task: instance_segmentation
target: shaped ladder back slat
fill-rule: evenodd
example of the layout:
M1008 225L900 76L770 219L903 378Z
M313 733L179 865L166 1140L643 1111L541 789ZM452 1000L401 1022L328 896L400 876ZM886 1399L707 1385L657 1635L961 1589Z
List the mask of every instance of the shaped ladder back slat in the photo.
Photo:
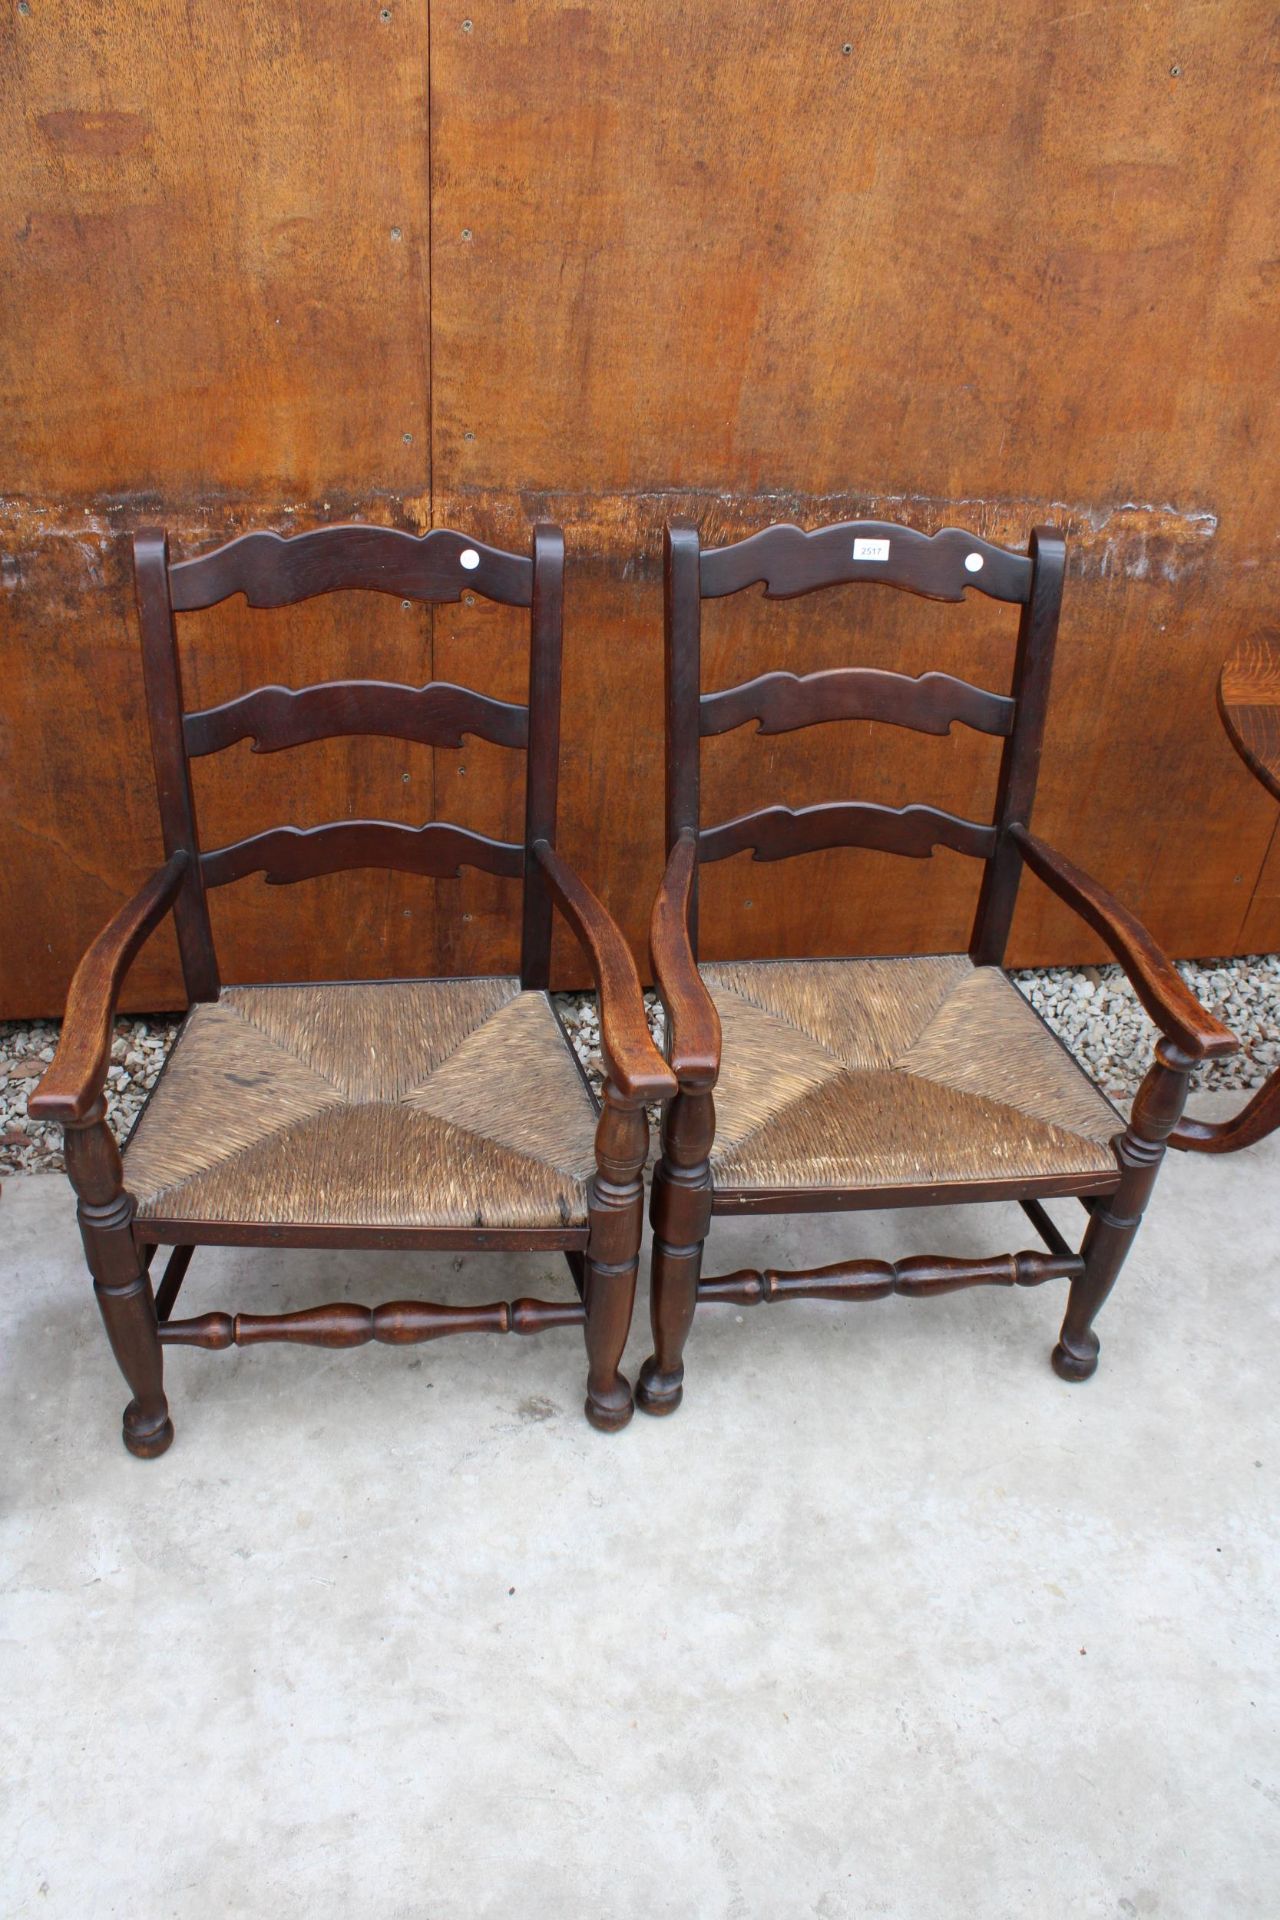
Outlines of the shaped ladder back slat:
M294 688L276 685L260 687L222 705L185 714L183 725L187 754L194 758L218 752L245 738L253 739L253 752L267 753L336 736L365 735L398 738L428 745L460 748L465 734L521 750L528 746L528 709L448 682L433 682L419 688L388 682L345 680Z
M992 735L1007 736L1013 728L1015 701L941 672L930 672L916 678L875 668L849 667L805 675L776 671L699 698L699 730L702 738L724 733L756 719L760 734L777 734L824 722L845 719L875 720L937 735L948 734L954 721Z
M430 822L417 828L386 821L352 820L326 823L306 830L284 825L202 854L200 863L206 888L228 884L259 870L265 873L268 885L285 885L331 873L363 867L381 867L437 878L456 878L463 864L503 877L520 878L524 868L524 849L520 844L498 841L446 822Z
M996 829L926 805L913 805L898 810L867 802L836 802L796 810L774 805L700 831L698 839L700 861L705 865L753 847L756 862L767 862L834 847L862 847L925 859L940 845L977 858L988 858L996 845Z

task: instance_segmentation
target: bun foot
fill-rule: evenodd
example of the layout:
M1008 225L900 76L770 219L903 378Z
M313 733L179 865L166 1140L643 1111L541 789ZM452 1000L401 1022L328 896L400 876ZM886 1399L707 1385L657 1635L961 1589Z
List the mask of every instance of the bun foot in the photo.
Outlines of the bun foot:
M641 1409L651 1416L660 1417L674 1412L680 1404L683 1396L683 1366L677 1373L663 1374L658 1368L654 1357L650 1357L642 1366L636 1391L636 1400Z
M158 1457L167 1451L174 1439L174 1427L167 1412L158 1419L141 1415L134 1401L125 1411L122 1426L122 1436L125 1447L134 1457L149 1459Z
M603 1396L594 1396L589 1391L584 1407L586 1418L593 1427L602 1432L617 1432L628 1424L634 1414L634 1402L629 1386L620 1378L616 1389Z
M1077 1383L1089 1379L1097 1369L1099 1354L1099 1342L1096 1336L1091 1333L1085 1335L1081 1346L1068 1346L1061 1339L1052 1352L1052 1366L1061 1379L1071 1383Z

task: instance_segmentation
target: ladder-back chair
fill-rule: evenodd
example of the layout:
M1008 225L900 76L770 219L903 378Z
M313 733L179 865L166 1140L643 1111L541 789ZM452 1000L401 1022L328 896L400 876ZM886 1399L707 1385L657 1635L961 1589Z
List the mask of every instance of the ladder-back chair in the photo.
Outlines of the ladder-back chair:
M1070 1297L1052 1364L1065 1380L1084 1380L1098 1364L1093 1322L1127 1255L1196 1063L1234 1050L1234 1036L1199 1005L1149 934L1100 886L1030 832L1065 564L1063 537L1037 528L1024 555L949 528L934 535L872 521L813 530L778 524L725 548L702 551L693 525L669 525L665 543L667 824L669 862L652 918L652 955L669 1021L669 1056L681 1089L667 1110L653 1192L652 1320L655 1351L643 1368L636 1398L651 1414L670 1412L682 1398L683 1348L698 1303L924 1296L976 1284L1032 1285L1065 1277ZM942 845L985 863L968 953L892 959L697 961L698 866L751 849L759 862L840 846L871 848L922 860ZM785 599L837 584L869 581L956 603L971 589L1021 608L1010 694L993 693L938 672L916 678L860 665L801 676L781 671L705 694L700 682L700 603L763 583L766 598ZM704 827L699 806L700 740L754 721L765 735L839 719L871 720L941 735L958 722L1004 740L992 821L964 820L926 804L891 808L849 799L793 811L777 805ZM1002 971L1004 952L1024 865L1085 919L1117 957L1162 1037L1126 1126ZM1046 1249L986 1258L851 1259L819 1270L701 1276L702 1249L712 1217L1012 1200L1019 1202ZM1042 1205L1054 1195L1076 1195L1090 1215L1079 1252L1072 1249Z
M90 948L74 977L58 1051L29 1105L33 1115L61 1123L86 1252L111 1346L133 1394L122 1421L125 1447L144 1458L163 1453L173 1436L161 1372L167 1345L219 1349L277 1340L335 1347L425 1341L460 1331L523 1332L582 1323L588 1352L587 1418L605 1430L626 1424L633 1400L618 1365L630 1323L641 1227L647 1103L675 1086L647 1031L639 979L625 940L599 902L555 851L564 546L559 528L540 524L527 557L439 528L421 536L371 525L324 528L287 538L259 530L196 558L171 564L163 532L139 532L134 543L136 593L165 862ZM366 866L454 877L465 864L523 885L520 976L256 986L223 985L210 926L208 891L258 872L276 886ZM529 703L517 706L447 682L415 687L365 679L260 688L202 712L185 710L174 616L244 594L251 607L278 608L337 590L369 589L430 603L457 601L463 589L530 612ZM504 843L438 820L418 827L368 818L270 830L208 851L199 844L190 762L249 737L262 753L338 736L377 735L458 748L467 733L527 753L524 840ZM564 1250L579 1297L466 1306L414 1301L322 1305L283 1315L213 1312L176 1320L172 1312L194 1248L199 1245ZM119 988L142 942L173 912L190 1012L122 1155L105 1121L103 1097ZM599 1111L547 994L553 909L559 908L583 946L600 993L605 1094ZM173 1249L154 1293L150 1263L159 1244Z

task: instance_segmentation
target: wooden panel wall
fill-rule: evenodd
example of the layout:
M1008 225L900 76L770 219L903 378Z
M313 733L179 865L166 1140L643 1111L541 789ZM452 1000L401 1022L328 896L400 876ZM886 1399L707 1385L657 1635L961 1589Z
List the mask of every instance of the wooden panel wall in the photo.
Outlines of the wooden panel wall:
M0 353L0 544L4 558L0 1014L53 1010L84 940L158 855L124 549L132 526L159 518L187 552L244 527L363 517L417 528L448 522L521 546L537 512L562 520L569 544L562 840L641 942L661 850L659 541L664 513L692 512L710 544L786 516L808 524L862 511L1019 542L1036 519L1066 525L1074 551L1038 826L1115 885L1179 953L1280 946L1275 809L1237 764L1217 725L1212 688L1223 653L1277 604L1275 346L1280 298L1274 8L1248 0L1110 12L923 0L851 8L824 0L468 0L468 7L283 0L268 11L211 0L33 1L0 23L1 243L8 301ZM249 880L215 903L229 978L506 967L517 951L512 888L472 874L453 884L344 875L281 892ZM282 616L228 606L183 625L192 694L211 700L252 681L350 672L462 678L513 696L524 664L519 618L466 602L438 613L335 598ZM937 949L964 938L974 874L952 855L920 865L852 852L774 868L739 859L708 872L703 920L707 953ZM206 839L353 810L516 831L520 807L513 757L471 743L463 755L348 741L263 760L240 748L198 769ZM707 608L706 681L853 658L1008 681L1010 622L983 602L958 611L851 589L779 608L752 594ZM761 742L729 735L704 749L708 816L771 798L925 798L981 813L989 794L991 743L845 725ZM1094 945L1029 881L1014 936L1020 960L1083 958ZM175 998L173 949L157 939L135 972L133 1005Z

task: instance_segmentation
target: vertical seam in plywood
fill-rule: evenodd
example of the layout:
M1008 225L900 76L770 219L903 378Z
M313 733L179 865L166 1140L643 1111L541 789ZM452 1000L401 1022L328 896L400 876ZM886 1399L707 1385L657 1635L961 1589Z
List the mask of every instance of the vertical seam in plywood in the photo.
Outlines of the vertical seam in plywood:
M426 333L427 427L427 494L430 525L434 525L434 267L433 240L433 185L434 181L433 118L432 19L431 0L426 0L426 81L425 94L426 116L426 244L427 268ZM434 604L432 610L432 629L434 633Z
M434 484L434 444L435 426L434 403L434 168L433 123L432 0L425 0L426 42L425 108L426 128L425 180L426 190L426 249L427 271L425 363L426 380L427 506L428 527L436 524ZM435 680L436 602L427 602L427 680ZM433 746L430 750L430 819L440 818L437 776L440 748ZM440 884L436 883L433 904L433 948L438 956L440 936Z

